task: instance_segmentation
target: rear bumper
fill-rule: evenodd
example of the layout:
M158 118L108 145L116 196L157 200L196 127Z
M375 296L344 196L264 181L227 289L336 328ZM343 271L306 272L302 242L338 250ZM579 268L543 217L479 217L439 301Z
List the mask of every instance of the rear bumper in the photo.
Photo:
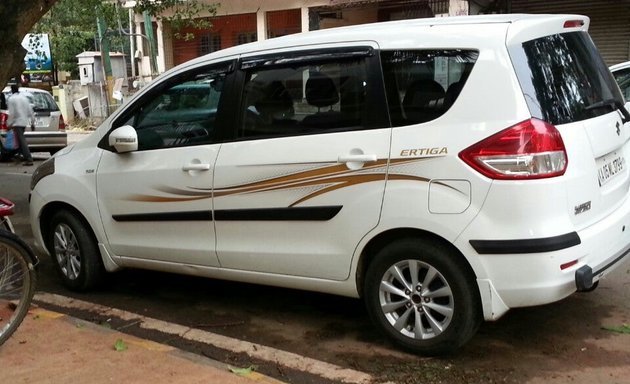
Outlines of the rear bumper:
M25 131L25 138L31 151L36 150L44 151L57 150L61 149L67 146L67 133L58 131L53 132L41 131L43 132L31 131Z
M557 251L577 245L581 243L579 235L575 232L571 232L566 234L547 238L516 240L470 240L469 242L478 254L516 254L533 253Z
M562 299L577 291L585 291L620 265L630 260L630 199L626 199L613 213L596 223L582 230L574 231L570 228L559 235L532 239L497 240L473 238L469 240L461 239L460 247L466 249L479 281L483 281L485 286L480 285L484 310L486 320L497 319L509 308L532 306L551 303ZM501 233L501 228L484 228L485 233ZM484 294L483 289L493 294Z
M41 132L25 130L25 136L30 152L40 152L57 151L67 146L68 142L67 133L62 131L39 131ZM0 135L3 140L7 133L3 131Z
M520 240L471 240L469 241L477 253L482 254L521 254L557 251L582 244L579 236L575 231L564 235L556 236L548 238ZM586 291L592 288L595 282L605 275L607 270L613 268L630 254L630 245L613 257L613 260L607 264L594 271L590 265L584 265L575 271L575 284L577 291Z

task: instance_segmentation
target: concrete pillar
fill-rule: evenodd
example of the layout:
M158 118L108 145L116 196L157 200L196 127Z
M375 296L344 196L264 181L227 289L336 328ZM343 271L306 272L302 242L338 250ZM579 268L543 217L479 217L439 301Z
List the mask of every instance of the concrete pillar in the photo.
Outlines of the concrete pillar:
M266 16L266 12L260 8L259 8L256 13L257 17L257 37L258 41L266 40L267 38Z
M308 32L309 30L310 21L309 14L309 8L305 6L301 6L301 24L302 32Z

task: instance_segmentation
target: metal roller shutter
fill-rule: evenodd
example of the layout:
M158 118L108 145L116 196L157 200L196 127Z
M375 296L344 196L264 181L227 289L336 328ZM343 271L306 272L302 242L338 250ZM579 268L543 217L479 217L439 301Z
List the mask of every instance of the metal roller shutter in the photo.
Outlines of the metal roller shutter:
M630 0L601 0L591 1L569 0L560 1L530 0L511 0L511 12L516 13L566 13L583 14L589 16L591 20L589 32L608 65L630 60Z

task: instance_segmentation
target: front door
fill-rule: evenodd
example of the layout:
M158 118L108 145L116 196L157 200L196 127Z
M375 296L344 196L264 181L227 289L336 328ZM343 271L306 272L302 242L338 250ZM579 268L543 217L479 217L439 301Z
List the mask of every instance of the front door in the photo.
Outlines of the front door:
M175 76L148 92L136 102L115 121L112 128L127 125L134 127L138 136L138 150L130 153L115 153L112 149L104 151L97 172L97 195L101 217L111 250L115 255L132 262L139 259L207 266L219 266L215 251L215 235L212 220L212 196L213 168L220 146L216 138L220 117L221 94L228 71L227 66L214 66L194 69Z

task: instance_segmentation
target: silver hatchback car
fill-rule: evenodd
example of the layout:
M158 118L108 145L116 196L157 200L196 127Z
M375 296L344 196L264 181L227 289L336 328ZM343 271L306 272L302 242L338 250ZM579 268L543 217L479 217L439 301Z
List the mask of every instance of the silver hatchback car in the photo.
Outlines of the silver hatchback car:
M63 148L67 146L67 134L65 130L66 125L60 110L51 93L45 90L34 88L21 87L20 92L25 93L30 100L34 111L34 120L32 125L25 130L25 137L31 152L49 152L51 155ZM7 128L7 109L0 109L0 134L4 137ZM10 87L5 87L2 92L7 100L11 95Z

